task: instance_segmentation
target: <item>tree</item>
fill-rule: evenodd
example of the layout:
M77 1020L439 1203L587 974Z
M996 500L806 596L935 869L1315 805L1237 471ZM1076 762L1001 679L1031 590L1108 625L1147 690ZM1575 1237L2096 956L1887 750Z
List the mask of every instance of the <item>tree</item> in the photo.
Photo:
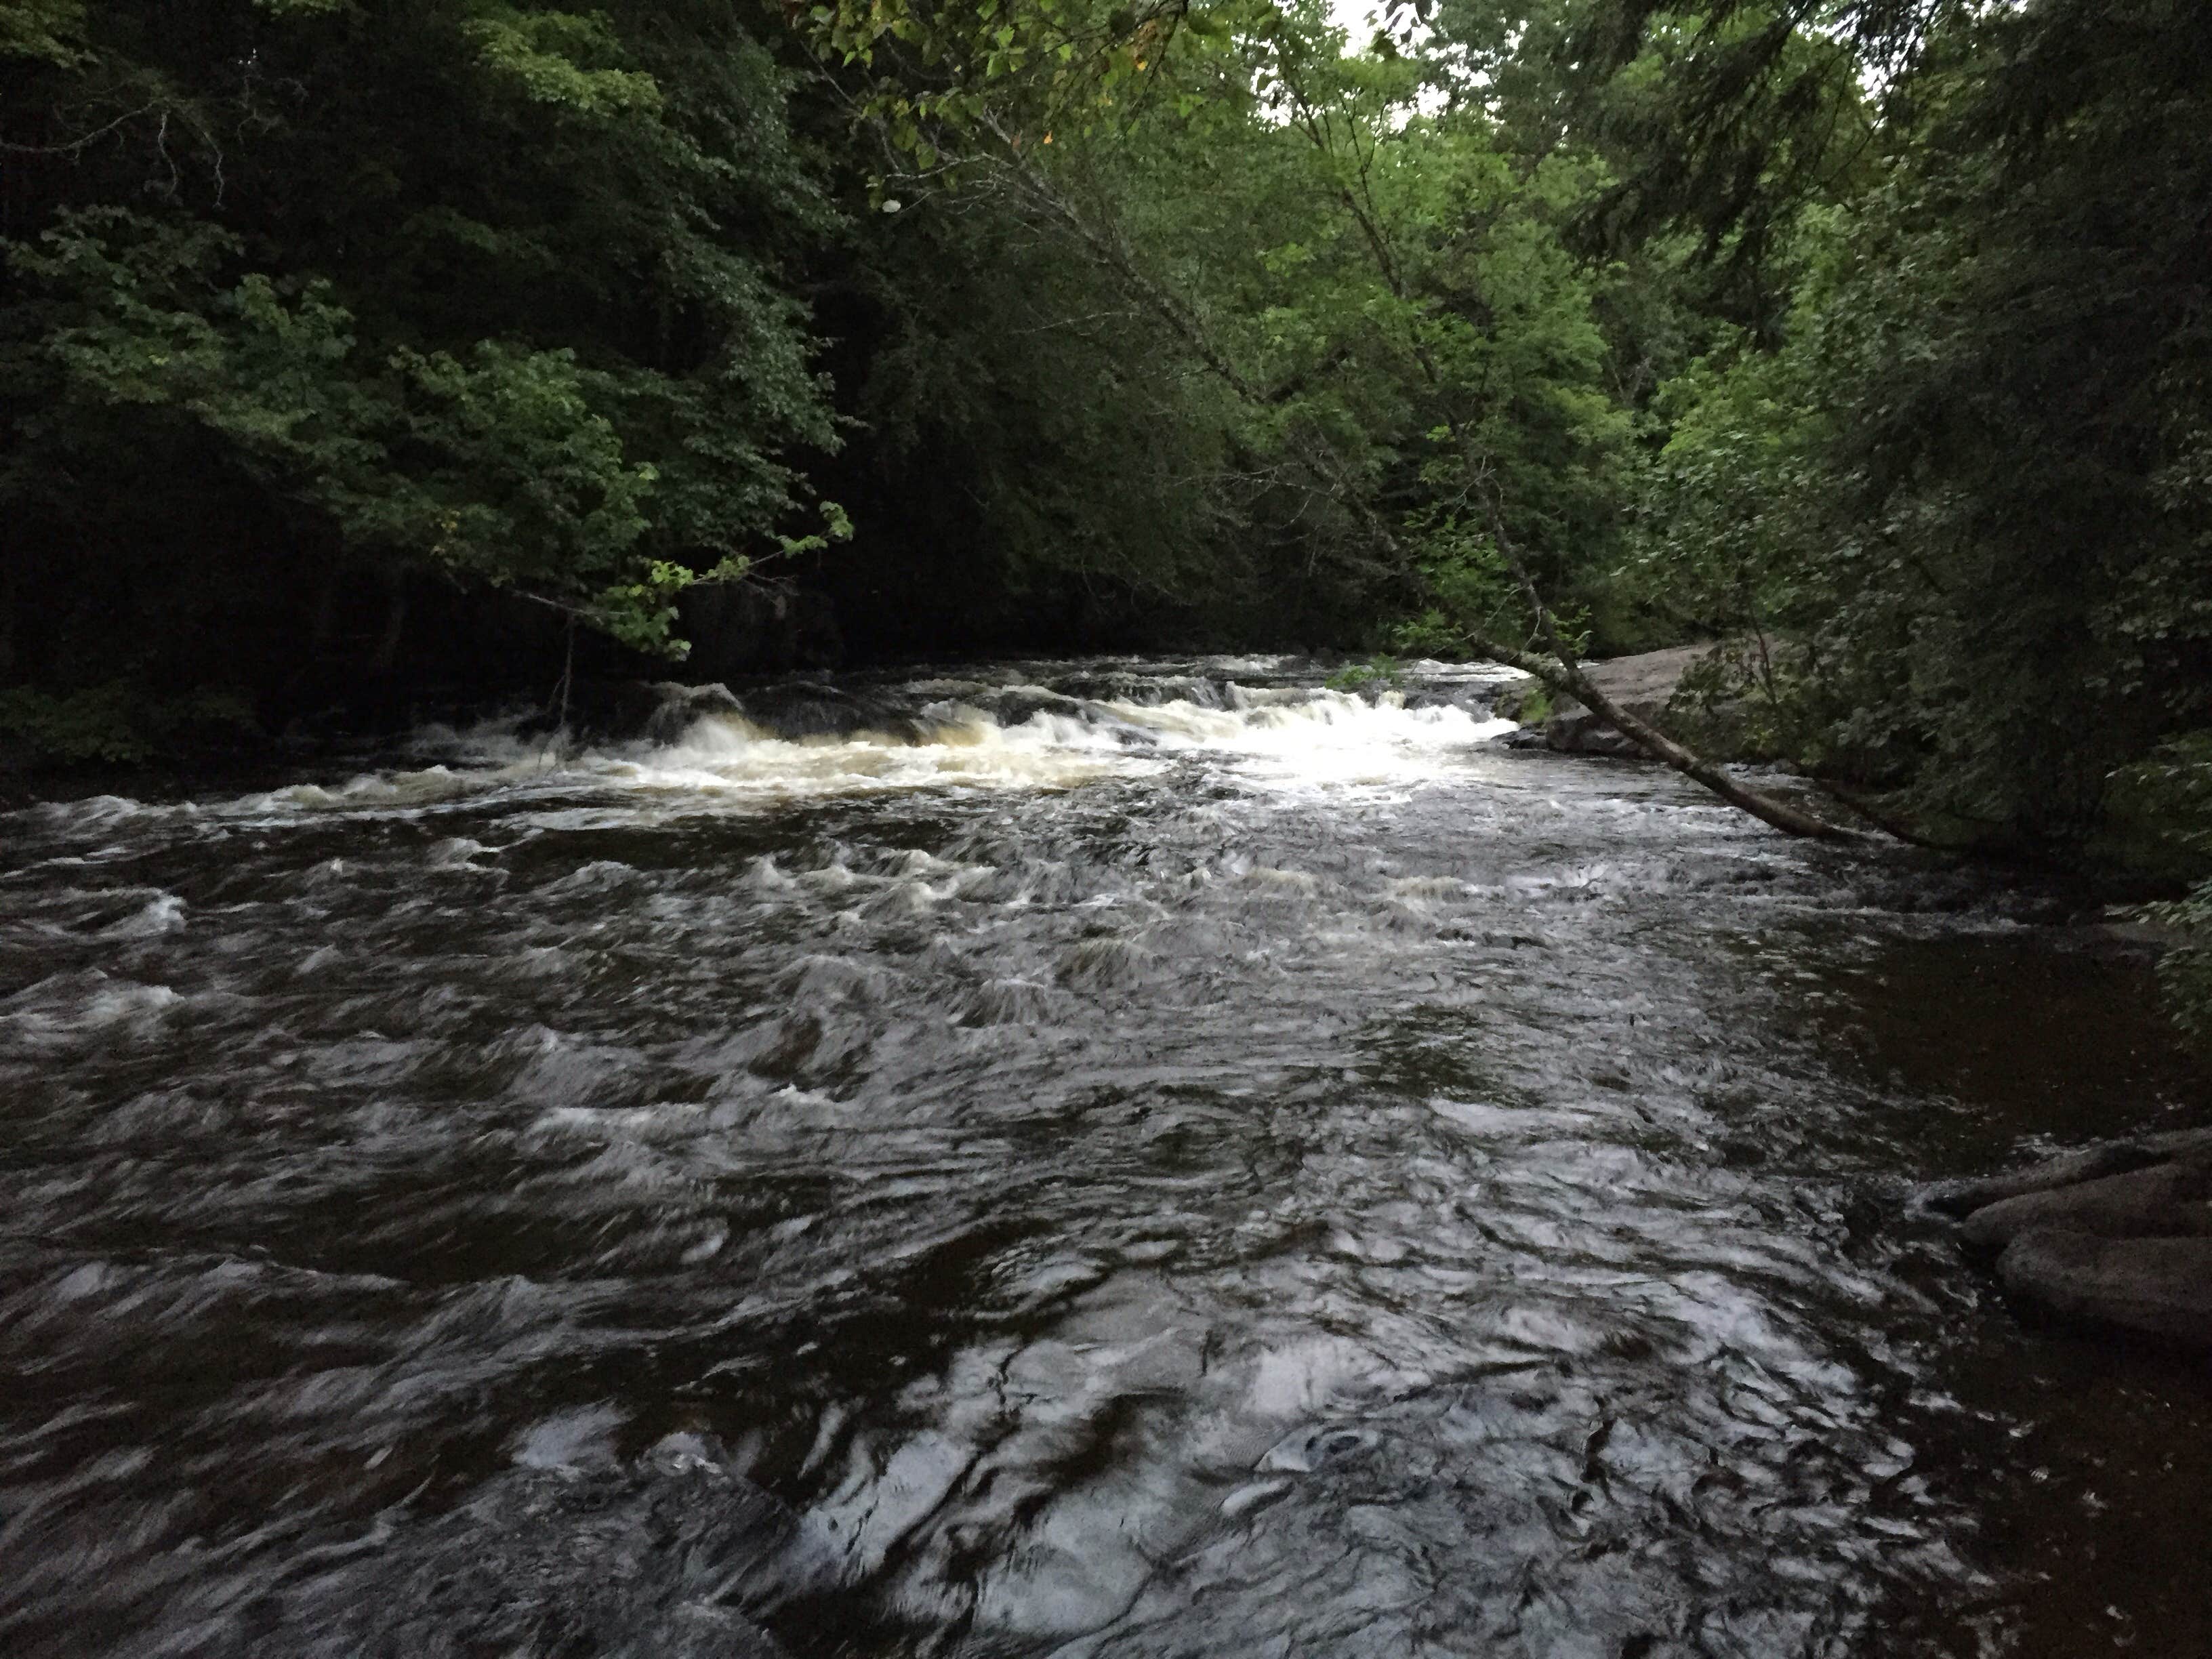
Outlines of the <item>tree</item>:
M1959 834L2045 846L2078 843L2095 829L2112 770L2207 718L2212 567L2204 557L2208 362L2201 309L2212 167L2204 118L2212 53L2186 9L2153 1L2117 8L2046 0L2034 7L1938 22L1892 98L1897 127L1880 185L1806 223L1812 262L1779 350L1744 334L1668 393L1680 418L1656 471L1649 518L1660 580L1707 597L1723 626L1757 617L1802 642L1782 702L1801 754L1815 763L1911 788L1917 809Z
M349 570L397 592L410 572L523 593L644 651L674 651L672 594L799 540L809 492L790 455L839 441L793 270L836 216L785 123L789 77L723 0L634 0L590 11L496 0L365 7L343 0L40 0L0 12L0 131L9 175L0 212L8 273L0 295L0 501L25 549L15 601L45 616L44 649L17 671L55 683L131 666L186 684L224 669L183 644L196 632L282 661L286 628Z
M1423 632L1446 633L1575 694L1668 763L1790 833L1840 834L1814 817L1759 795L1617 708L1590 684L1539 583L1604 535L1626 421L1601 384L1604 338L1592 319L1589 284L1559 241L1561 212L1589 184L1575 157L1516 158L1500 147L1498 123L1473 101L1421 105L1450 69L1384 43L1355 58L1317 13L1227 8L1104 15L1043 3L993 12L988 32L901 8L817 8L817 39L865 76L855 100L884 134L892 164L880 187L890 202L936 179L996 193L1035 223L1057 228L1238 401L1246 447L1269 458L1384 564L1418 576L1433 601ZM1093 189L1102 156L1174 178L1202 167L1230 185L1239 234L1209 238L1207 257L1178 258L1173 228L1139 237L1115 201ZM1529 637L1526 646L1498 637L1510 624Z

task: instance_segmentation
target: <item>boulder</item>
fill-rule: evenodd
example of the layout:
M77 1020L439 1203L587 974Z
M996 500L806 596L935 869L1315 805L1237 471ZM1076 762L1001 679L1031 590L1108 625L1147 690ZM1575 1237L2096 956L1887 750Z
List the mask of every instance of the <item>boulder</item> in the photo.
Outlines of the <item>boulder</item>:
M2030 1231L2051 1229L2111 1238L2166 1236L2212 1236L2212 1165L2163 1164L2004 1198L1972 1212L1961 1232L1969 1246L1996 1252Z
M1939 1182L1928 1188L1923 1197L1930 1206L1946 1214L1962 1217L2002 1200L2142 1170L2168 1162L2212 1157L2212 1128L2161 1133L2112 1142L2054 1158L2026 1169L1996 1176Z
M699 717L712 714L739 714L743 712L729 689L718 684L700 685L640 680L579 678L568 690L564 710L557 706L540 711L519 728L526 737L551 732L560 726L564 711L568 727L578 738L594 742L669 744L678 739Z
M1585 664L1583 672L1607 696L1627 712L1707 752L1713 759L1760 758L1745 745L1741 705L1726 699L1709 708L1681 696L1681 681L1692 668L1713 655L1716 647L1700 643ZM1557 704L1541 726L1546 744L1556 751L1588 755L1639 756L1640 747L1607 726L1579 702L1567 698Z
M2026 1304L2059 1318L2141 1335L2200 1350L2212 1350L2212 1237L2109 1237L2085 1232L2049 1228L2021 1233L2006 1248L1997 1265L2005 1290Z
M987 713L1001 726L1012 728L1042 714L1059 716L1095 728L1126 749L1156 746L1158 734L1129 721L1094 701L1042 687L1023 684L994 689L963 700Z
M937 729L936 723L883 696L862 690L849 690L812 679L798 679L747 689L741 700L744 718L775 737L793 742L817 739L847 740L866 734L910 744L928 741Z
M710 715L743 717L744 709L729 689L722 684L690 684L662 681L650 685L657 701L645 724L643 737L654 744L665 745L678 742L700 719Z
M1961 1237L1968 1247L1998 1253L1997 1273L2007 1291L2022 1302L2060 1319L2212 1350L2212 1127L2148 1134L2051 1158L2030 1169L1980 1181L1942 1183L1928 1194L1932 1207L1965 1218Z
M1543 733L1546 746L1557 752L1616 757L1638 757L1644 753L1639 744L1612 728L1577 703L1571 702L1545 722ZM1649 720L1651 711L1640 708L1631 708L1630 712Z

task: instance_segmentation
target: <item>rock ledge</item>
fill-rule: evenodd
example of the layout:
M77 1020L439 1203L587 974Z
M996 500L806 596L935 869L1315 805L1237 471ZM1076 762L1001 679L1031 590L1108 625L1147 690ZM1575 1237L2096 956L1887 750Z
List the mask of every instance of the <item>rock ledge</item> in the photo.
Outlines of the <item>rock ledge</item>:
M1926 1195L1932 1208L1963 1218L1962 1239L1970 1249L1996 1254L1997 1277L2019 1302L2063 1321L2212 1352L2212 1128L2143 1136L2063 1156L2028 1169L1984 1180L1941 1183Z

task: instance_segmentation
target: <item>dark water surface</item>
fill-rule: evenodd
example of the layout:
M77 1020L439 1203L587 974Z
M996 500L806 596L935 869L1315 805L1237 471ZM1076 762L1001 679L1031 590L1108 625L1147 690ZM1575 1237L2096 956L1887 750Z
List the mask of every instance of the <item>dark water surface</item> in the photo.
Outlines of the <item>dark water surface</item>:
M1402 708L1319 691L1290 664L1062 665L878 688L842 737L709 720L676 744L556 757L495 732L423 738L420 754L351 780L197 802L79 799L0 817L0 1651L13 1656L1427 1656L2212 1655L2212 1382L2203 1367L2023 1328L1909 1200L1914 1182L2102 1133L2212 1120L2203 1083L2169 1050L2142 967L2088 947L2057 904L1893 854L1790 845L1662 772L1491 748L1481 675L1419 680Z

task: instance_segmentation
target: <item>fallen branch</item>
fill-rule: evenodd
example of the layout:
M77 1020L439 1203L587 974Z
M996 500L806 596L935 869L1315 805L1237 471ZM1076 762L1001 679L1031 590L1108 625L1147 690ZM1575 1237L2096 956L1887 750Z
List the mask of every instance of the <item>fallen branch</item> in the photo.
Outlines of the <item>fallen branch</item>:
M1742 784L1725 770L1617 704L1590 679L1557 629L1529 568L1508 534L1495 488L1484 491L1495 547L1520 585L1531 609L1538 635L1550 654L1534 653L1470 634L1468 642L1483 653L1534 675L1553 690L1573 696L1606 724L1636 744L1649 755L1695 781L1726 801L1786 834L1822 840L1856 840L1863 832L1834 823Z
M1575 697L1606 724L1629 738L1652 757L1687 776L1738 808L1788 835L1816 839L1845 841L1860 839L1863 832L1834 823L1742 784L1720 766L1673 739L1607 696L1574 660L1531 653L1489 638L1470 635L1467 642L1480 654L1528 672L1554 691Z
M1541 656L1470 634L1468 643L1484 655L1531 673L1553 689L1577 698L1596 716L1652 756L1768 825L1791 836L1834 841L1857 840L1861 834L1744 786L1722 769L1620 708L1593 685L1558 632L1529 568L1508 536L1489 467L1457 420L1446 424L1469 450L1469 466L1477 487L1483 487L1496 545L1529 599L1540 643L1553 654ZM1144 270L1135 252L1113 227L1085 212L1021 147L1009 130L987 112L981 124L1000 143L994 161L998 179L1035 217L1073 236L1135 303L1153 313L1209 372L1253 407L1271 407L1276 400L1237 367L1192 307ZM1319 488L1364 526L1390 567L1412 568L1395 531L1348 477L1341 458L1314 434L1294 427L1290 435L1292 458L1312 475ZM1384 277L1396 293L1401 284L1385 240L1355 198L1344 198L1372 246ZM1441 392L1443 379L1418 340L1413 347L1425 380Z

